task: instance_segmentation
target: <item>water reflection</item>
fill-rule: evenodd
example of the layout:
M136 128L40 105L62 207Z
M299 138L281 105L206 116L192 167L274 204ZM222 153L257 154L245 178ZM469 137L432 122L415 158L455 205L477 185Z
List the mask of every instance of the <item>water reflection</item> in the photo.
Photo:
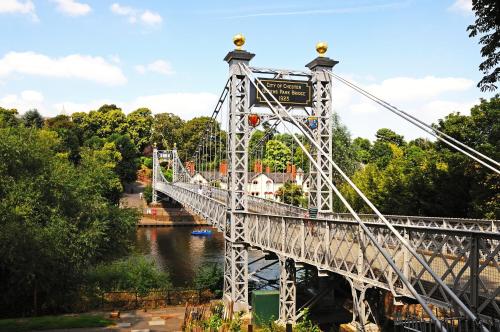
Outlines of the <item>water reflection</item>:
M137 231L137 247L139 251L145 254L150 254L160 267L169 273L174 287L183 287L191 285L194 277L200 266L206 263L218 263L222 269L224 248L224 243L223 234L214 230L211 236L192 236L190 232L196 228L190 227L163 227L159 228L139 228Z

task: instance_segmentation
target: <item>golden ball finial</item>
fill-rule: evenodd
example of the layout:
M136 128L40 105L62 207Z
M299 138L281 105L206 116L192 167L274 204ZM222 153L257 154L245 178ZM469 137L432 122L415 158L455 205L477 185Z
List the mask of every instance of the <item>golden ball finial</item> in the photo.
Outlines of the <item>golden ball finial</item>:
M233 42L235 45L237 50L242 50L242 47L245 43L245 36L244 38L243 34L239 33L233 37Z
M321 58L322 57L323 57L326 52L328 48L328 44L325 42L318 42L316 45L316 50Z

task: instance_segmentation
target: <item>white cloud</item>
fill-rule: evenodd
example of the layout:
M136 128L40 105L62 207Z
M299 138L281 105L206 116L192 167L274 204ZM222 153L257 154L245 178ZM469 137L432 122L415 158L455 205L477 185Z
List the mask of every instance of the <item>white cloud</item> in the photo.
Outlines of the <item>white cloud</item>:
M68 101L64 101L53 104L52 111L53 115L63 113L69 115L76 112L88 112L91 110L96 110L101 106L105 104L116 104L116 102L112 102L109 100L95 100L90 102L82 103Z
M452 112L460 112L461 114L470 115L470 110L478 101L471 101L461 102L441 100L435 100L409 111L412 115L429 124L443 118Z
M422 78L402 77L390 78L382 81L374 82L363 79L359 82L348 75L342 74L341 76L387 102L409 113L428 124L436 123L438 119L443 118L448 114L455 111L467 114L472 106L478 101L474 97L473 89L474 85L473 81L464 78L427 76ZM427 135L424 131L410 124L396 115L335 80L332 93L334 110L339 113L341 119L350 130L354 137L358 136L367 137L374 139L374 135L377 130L384 127L390 128L410 139Z
M124 84L128 81L120 68L108 62L102 58L76 54L58 58L51 58L45 55L32 52L10 52L0 59L0 77L6 77L13 74L21 74L63 78L73 78L87 80L107 85L120 85Z
M91 8L88 4L84 3L77 2L76 0L51 0L56 3L57 3L57 9L61 12L67 15L72 16L83 16L88 14L91 12Z
M149 71L149 72L153 72L165 75L170 75L174 74L174 72L170 63L170 62L163 60L158 60L146 65L139 65L135 66L136 71L140 73L140 74L144 74Z
M163 20L160 14L149 10L144 10L133 8L134 7L120 5L119 3L113 3L110 7L111 12L117 15L127 17L128 21L133 24L139 21L144 24L150 26L156 26L162 24Z
M367 113L375 113L381 111L381 110L378 106L373 103L367 102L363 102L355 104L354 104L349 107L352 112L360 114Z
M180 92L178 93L166 93L154 95L149 95L139 96L130 100L112 100L104 99L94 100L87 102L83 102L61 101L53 104L51 109L46 111L53 115L60 114L63 109L65 113L70 114L77 112L86 112L97 109L104 104L114 104L123 109L125 113L129 113L141 107L149 107L154 114L166 112L174 113L184 119L188 120L198 116L210 116L217 101L218 96L214 94L206 92L200 92L186 93Z
M466 14L472 14L472 0L455 0L455 1L448 9L452 11L460 12Z
M399 77L387 79L378 84L368 85L367 90L377 96L383 99L389 99L388 101L404 102L415 101L428 100L447 92L458 92L467 90L473 86L474 82L471 80L463 78L453 78L455 77L442 78L431 76L425 76L427 77L419 78Z
M153 95L142 96L138 97L126 104L125 109L129 112L141 107L148 107L155 113L170 112L175 114L184 119L190 119L199 116L210 116L214 106L215 106L218 98L215 94L204 92L198 93L168 93Z
M152 25L161 24L162 22L162 17L157 13L147 10L143 12L140 17L141 21L145 23L145 24Z
M43 94L37 91L31 90L25 90L18 94L12 94L6 95L0 98L0 107L9 108L14 108L18 110L21 114L29 110L34 108L38 109L42 113L46 113L46 108L44 105L44 98Z
M37 17L35 13L35 7L34 3L30 0L23 1L17 0L0 0L0 14L12 14L16 13L29 15L35 20L37 20Z

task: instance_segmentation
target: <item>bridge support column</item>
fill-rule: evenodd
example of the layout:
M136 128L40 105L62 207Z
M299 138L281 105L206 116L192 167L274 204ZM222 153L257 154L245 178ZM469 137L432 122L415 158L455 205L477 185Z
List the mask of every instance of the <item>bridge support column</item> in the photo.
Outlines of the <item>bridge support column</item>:
M224 282L224 301L228 313L230 313L248 310L248 251L244 245L228 241L225 241Z
M376 313L370 304L367 299L367 290L371 288L372 286L363 282L358 281L346 278L351 286L351 290L353 299L353 319L351 324L355 326L357 331L369 332L380 331L377 324Z
M279 311L279 321L285 324L289 323L294 324L296 320L296 270L294 261L280 256L279 260L280 272L280 286L279 290L280 294Z
M157 204L158 198L157 190L156 189L156 185L159 180L158 174L161 170L159 168L158 151L155 143L153 150L153 164L152 185L152 204Z
M331 95L332 85L332 79L324 70L330 70L339 62L326 57L318 57L306 65L312 72L313 101L312 114L317 118L318 124L313 134L316 141L321 148L320 150L314 149L311 152L312 157L314 158L323 172L330 178L332 177L332 166L329 162L327 156L332 156L332 99ZM312 164L310 168L311 182L309 201L310 208L317 208L319 212L332 212L333 202L333 191Z
M224 59L229 65L230 84L229 88L228 133L227 142L228 154L228 196L227 201L228 215L225 227L225 246L224 297L228 306L226 306L226 313L248 310L248 252L245 243L245 217L244 213L248 211L247 193L248 173L248 149L250 137L248 118L250 111L250 80L241 69L240 64L248 64L255 54L240 50L235 50L228 53Z

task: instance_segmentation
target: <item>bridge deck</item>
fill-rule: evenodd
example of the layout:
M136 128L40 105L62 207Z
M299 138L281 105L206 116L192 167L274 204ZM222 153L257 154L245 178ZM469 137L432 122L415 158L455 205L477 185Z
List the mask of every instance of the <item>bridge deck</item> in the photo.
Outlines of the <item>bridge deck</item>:
M320 270L336 273L391 291L397 296L412 296L378 250L361 231L357 222L338 213L333 219L309 219L302 215L306 210L275 202L249 197L249 208L252 212L242 212L245 222L244 238L247 245L290 258L297 262L309 264ZM500 233L489 231L497 227L496 222L469 219L425 218L396 216L395 226L447 285L466 303L471 306L471 273L474 264L479 277L477 312L489 316L500 315L500 269L499 265ZM374 218L365 223L399 268L412 283L418 292L430 301L445 306L450 300L421 265L403 246L384 224ZM225 200L227 193L213 188L209 196L197 193L197 186L186 184L175 185L164 183L158 183L157 189L176 200L204 218L221 231L226 231L227 211ZM476 248L478 260L474 262L470 252ZM267 211L278 211L273 214ZM226 237L232 236L226 232Z

